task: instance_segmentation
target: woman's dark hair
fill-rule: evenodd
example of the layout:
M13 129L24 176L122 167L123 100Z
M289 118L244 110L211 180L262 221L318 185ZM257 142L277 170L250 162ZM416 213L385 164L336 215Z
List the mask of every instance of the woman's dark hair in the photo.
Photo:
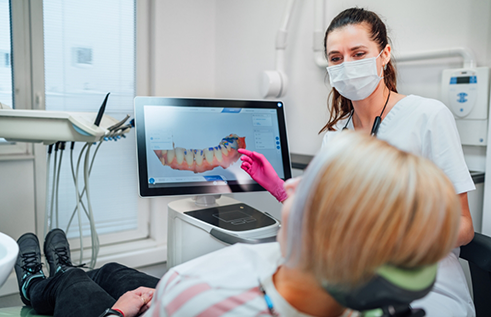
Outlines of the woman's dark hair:
M326 44L328 35L336 29L349 25L365 23L369 28L369 32L372 40L378 44L380 51L384 49L390 40L387 35L387 30L385 25L376 13L360 8L351 8L343 11L334 18L331 22L325 33L324 42L325 53L327 59L327 49ZM336 89L333 87L329 96L331 106L330 113L330 117L327 123L318 133L335 130L334 127L338 121L348 117L353 108L352 101L340 95ZM396 83L396 71L391 59L384 69L384 82L390 91L397 92ZM329 99L328 101L328 110L329 108Z

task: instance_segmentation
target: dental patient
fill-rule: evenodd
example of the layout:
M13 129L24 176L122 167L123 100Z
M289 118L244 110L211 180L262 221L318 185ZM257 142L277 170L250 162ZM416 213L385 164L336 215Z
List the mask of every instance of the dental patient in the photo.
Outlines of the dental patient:
M430 161L399 150L378 139L352 132L342 132L328 147L314 158L301 179L294 179L284 183L288 197L282 208L282 227L278 235L278 242L255 245L237 244L206 255L173 268L167 272L161 280L115 263L106 264L102 268L86 272L72 265L68 243L62 230L54 229L46 236L44 249L49 265L50 276L46 278L42 270L39 244L35 234L26 234L19 238L20 253L15 268L18 278L21 298L26 305L31 305L38 313L59 316L153 316L358 316L359 312L345 307L348 297L339 296L372 284L383 271L399 269L412 273L433 266L451 250L456 241L460 215L459 203L452 184L440 170ZM426 282L429 290L434 276L430 274Z

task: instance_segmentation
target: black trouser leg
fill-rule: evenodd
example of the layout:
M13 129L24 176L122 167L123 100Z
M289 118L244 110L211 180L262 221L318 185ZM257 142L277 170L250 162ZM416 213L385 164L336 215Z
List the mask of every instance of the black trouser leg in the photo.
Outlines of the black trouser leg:
M117 301L99 286L81 269L71 269L63 273L59 273L54 276L44 280L36 281L29 289L29 296L32 305L38 314L52 314L56 317L85 317L98 316L107 308L112 306Z
M155 288L160 279L154 277L117 263L108 263L99 269L87 272L87 274L90 278L110 295L114 298L117 299L126 292L136 289L141 286L152 288Z
M141 286L155 288L159 281L159 279L138 271L116 263L109 263L98 269L87 272L87 273L80 269L71 269L63 273L59 273L54 276L44 280L33 280L29 290L29 296L32 305L38 314L52 314L56 317L85 317L98 316L107 308L112 307L118 298L124 293L135 289Z

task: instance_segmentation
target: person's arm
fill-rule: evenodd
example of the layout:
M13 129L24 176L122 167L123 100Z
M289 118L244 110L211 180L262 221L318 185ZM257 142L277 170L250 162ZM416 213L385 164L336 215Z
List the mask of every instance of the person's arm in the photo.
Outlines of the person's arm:
M471 216L468 202L468 198L467 193L462 193L458 195L460 199L461 205L461 210L462 214L461 215L459 231L457 240L456 247L462 246L468 244L473 239L474 235L474 230Z
M469 209L467 192L476 189L466 164L459 135L453 114L445 105L441 104L438 111L433 114L424 137L425 138L423 155L433 161L447 175L454 185L459 197L461 208L461 213L460 226L457 241L455 246L457 247L468 244L472 240L474 235L474 231L471 214ZM438 100L435 105L439 104Z

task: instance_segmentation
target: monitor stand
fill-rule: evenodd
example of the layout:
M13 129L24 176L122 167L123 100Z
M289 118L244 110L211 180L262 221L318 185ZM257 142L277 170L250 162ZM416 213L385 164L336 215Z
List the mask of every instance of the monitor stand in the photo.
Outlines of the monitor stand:
M240 243L256 244L276 241L276 234L280 227L280 222L267 213L255 209L237 200L227 196L213 195L201 196L173 201L168 204L168 250L167 264L169 268L202 255L215 251L231 244Z
M217 204L216 200L219 199L220 199L221 195L219 194L215 195L201 195L195 196L191 199L194 201L195 201L196 206L203 207L210 207L217 206Z

